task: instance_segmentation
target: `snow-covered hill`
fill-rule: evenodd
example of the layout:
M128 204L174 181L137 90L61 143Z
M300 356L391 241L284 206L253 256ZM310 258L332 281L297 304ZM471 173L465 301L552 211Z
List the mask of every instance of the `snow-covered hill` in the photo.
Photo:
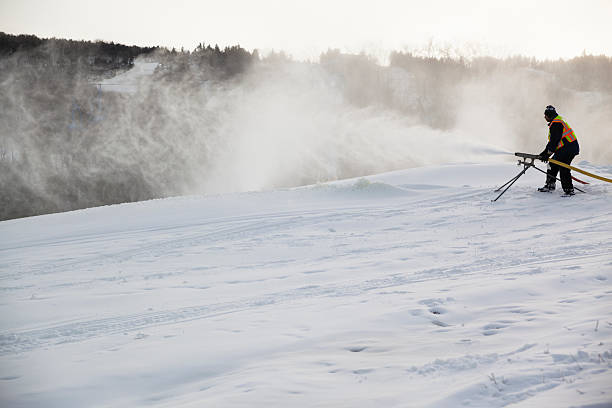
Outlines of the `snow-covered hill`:
M596 181L584 188L588 193L569 198L535 192L545 176L531 170L495 204L493 189L520 171L515 166L482 164L419 168L353 180L278 191L164 199L0 222L0 407L261 407L265 406L396 407L612 407L612 185ZM580 164L587 169L610 176L611 169Z
M136 92L138 89L139 82L144 78L146 78L152 75L160 63L154 62L147 62L139 60L135 62L133 67L129 70L119 74L109 79L104 80L99 83L100 89L104 91L108 91L132 94Z

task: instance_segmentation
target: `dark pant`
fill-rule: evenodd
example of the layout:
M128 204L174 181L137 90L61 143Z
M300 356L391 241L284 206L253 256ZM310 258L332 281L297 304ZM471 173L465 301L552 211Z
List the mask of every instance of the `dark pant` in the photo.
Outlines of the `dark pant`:
M559 172L563 191L573 189L573 185L570 170L564 167L552 163L548 163L547 176L546 184L554 186L556 183L556 177ZM552 158L558 161L569 165L572 161L576 154L570 152L564 151L560 151L555 153Z

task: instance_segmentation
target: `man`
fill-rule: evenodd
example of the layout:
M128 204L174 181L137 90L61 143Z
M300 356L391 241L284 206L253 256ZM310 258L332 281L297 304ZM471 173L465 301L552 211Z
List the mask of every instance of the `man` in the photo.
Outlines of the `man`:
M573 130L562 117L557 114L555 107L548 105L545 109L544 115L549 127L548 143L540 155L540 160L547 162L550 156L554 154L553 159L569 165L575 156L579 154L579 147L578 142ZM550 192L555 190L556 182L556 177L559 172L562 186L566 196L575 195L570 170L569 169L549 162L547 170L547 177L545 186L537 190L541 192Z

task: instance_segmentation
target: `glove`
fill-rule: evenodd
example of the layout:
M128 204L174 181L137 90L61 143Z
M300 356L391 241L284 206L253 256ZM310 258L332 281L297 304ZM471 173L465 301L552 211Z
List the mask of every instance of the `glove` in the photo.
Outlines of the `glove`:
M547 150L545 149L544 151L540 153L539 158L542 162L548 162L548 160L550 156Z

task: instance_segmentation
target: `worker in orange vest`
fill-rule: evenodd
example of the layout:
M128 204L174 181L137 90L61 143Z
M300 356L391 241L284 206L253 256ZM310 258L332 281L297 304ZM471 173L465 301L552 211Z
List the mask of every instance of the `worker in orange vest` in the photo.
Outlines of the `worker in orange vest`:
M557 114L555 107L548 105L545 109L544 115L549 127L548 142L545 148L540 155L540 160L547 162L550 156L554 154L553 159L569 165L575 156L579 154L579 145L575 134L573 130L562 117ZM575 195L574 191L570 169L552 163L548 163L546 183L544 187L537 189L541 192L551 192L555 190L556 180L557 173L560 173L562 187L566 196Z

